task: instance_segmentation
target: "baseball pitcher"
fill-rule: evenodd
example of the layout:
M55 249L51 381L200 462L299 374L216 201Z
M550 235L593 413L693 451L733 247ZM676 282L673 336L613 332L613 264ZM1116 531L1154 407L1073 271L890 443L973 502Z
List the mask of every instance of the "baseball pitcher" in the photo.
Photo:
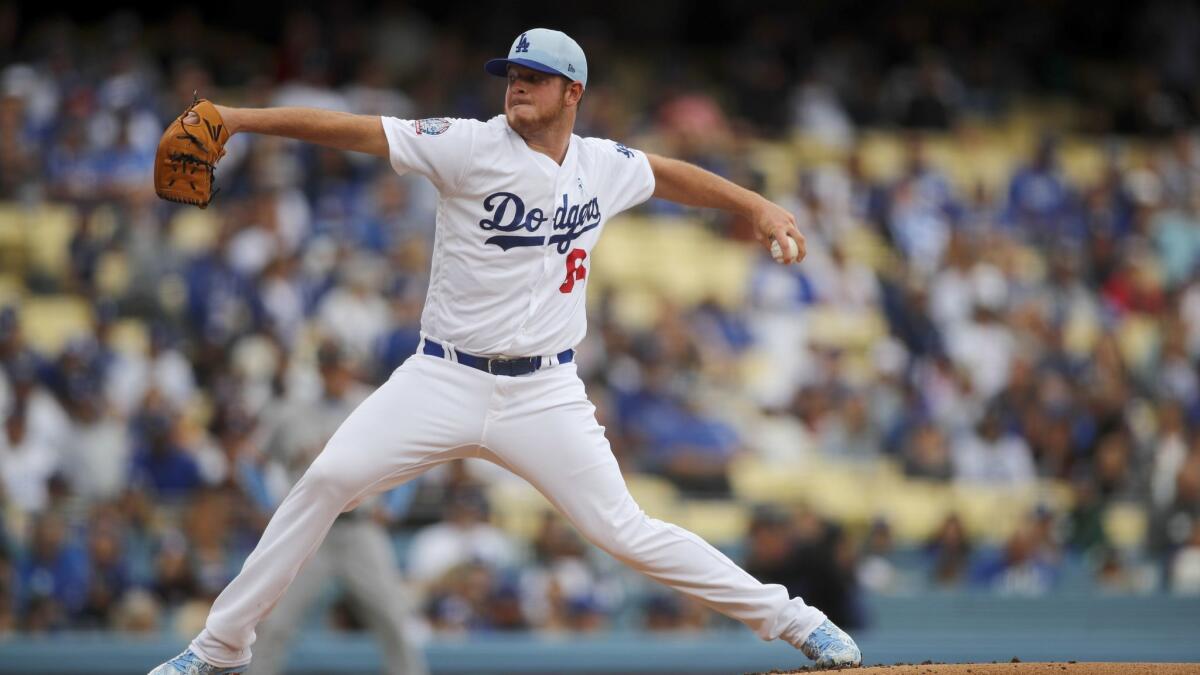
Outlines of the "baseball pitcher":
M486 121L443 118L408 120L299 108L233 109L201 101L166 130L156 165L156 185L162 197L205 206L211 197L211 178L225 140L239 132L269 134L387 158L398 174L417 172L433 182L439 193L431 276L421 324L423 337L416 354L406 361L346 419L273 515L255 551L213 605L205 628L184 653L154 669L150 675L243 673L250 661L255 630L319 546L337 517L369 497L408 481L434 466L457 458L480 457L510 470L533 484L586 538L627 565L743 623L765 640L784 639L822 666L859 664L862 655L852 639L817 610L777 585L764 585L693 533L647 516L631 497L573 363L575 347L586 333L585 297L592 251L608 219L654 196L693 206L723 209L745 216L783 264L802 260L806 243L791 214L761 196L690 164L644 153L613 141L572 135L577 111L587 87L588 67L581 46L562 32L538 28L519 34L505 58L488 61L486 72L508 79L503 114Z

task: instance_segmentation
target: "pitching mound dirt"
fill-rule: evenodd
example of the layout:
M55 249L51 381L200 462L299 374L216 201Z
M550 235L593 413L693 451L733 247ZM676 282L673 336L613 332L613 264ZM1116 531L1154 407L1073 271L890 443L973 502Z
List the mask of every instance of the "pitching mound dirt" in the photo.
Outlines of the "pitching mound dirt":
M1200 675L1200 664L1118 663L1028 663L1015 662L992 664L911 664L822 671L809 670L793 671L794 673L839 672L856 675Z

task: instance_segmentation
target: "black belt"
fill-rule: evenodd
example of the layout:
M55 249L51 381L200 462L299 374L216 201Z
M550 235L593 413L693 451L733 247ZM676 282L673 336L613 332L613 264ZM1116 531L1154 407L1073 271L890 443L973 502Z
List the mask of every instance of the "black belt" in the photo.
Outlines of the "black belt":
M544 359L540 356L511 358L490 358L473 355L456 350L457 362L494 375L515 376L525 375L537 371L542 365ZM439 343L428 338L424 340L423 354L442 358L446 358L446 349ZM567 349L556 355L558 365L572 362L574 354L573 349Z

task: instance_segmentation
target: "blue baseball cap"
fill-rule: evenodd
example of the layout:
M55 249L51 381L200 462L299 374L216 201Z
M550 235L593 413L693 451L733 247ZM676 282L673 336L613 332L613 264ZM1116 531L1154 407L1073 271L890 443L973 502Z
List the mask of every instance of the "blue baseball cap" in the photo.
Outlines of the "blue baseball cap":
M484 66L487 73L504 78L507 74L507 66L512 63L546 73L563 76L572 81L578 81L586 87L587 83L587 62L583 51L576 41L561 31L542 28L535 28L522 33L512 44L507 58L490 59Z

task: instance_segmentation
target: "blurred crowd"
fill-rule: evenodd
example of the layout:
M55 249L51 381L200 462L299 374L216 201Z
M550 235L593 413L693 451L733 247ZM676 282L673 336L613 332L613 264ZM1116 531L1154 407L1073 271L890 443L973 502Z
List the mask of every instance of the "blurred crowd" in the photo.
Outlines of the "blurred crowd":
M1200 13L1189 3L1152 3L1132 17L1131 46L1154 45L1140 61L1097 63L1090 43L1055 52L1055 16L1020 6L1004 16L1009 28L981 41L908 13L820 33L830 6L809 21L786 11L745 20L715 66L703 59L650 61L600 21L579 27L595 74L577 132L616 138L692 161L762 191L767 181L742 151L752 141L800 133L843 149L843 160L805 168L786 192L769 195L795 212L810 249L804 265L784 269L760 253L743 303L662 304L649 329L623 324L614 295L597 297L579 368L624 471L660 476L692 498L729 499L731 463L747 455L771 461L894 462L914 481L1021 488L1049 479L1071 486L1071 509L1036 508L999 546L975 539L952 514L922 547L899 547L885 517L856 529L803 507L757 504L743 540L729 547L753 574L802 594L848 629L865 622L861 595L943 586L1035 595L1053 591L1079 559L1092 589L1200 593L1200 95ZM296 455L320 451L324 426L280 445L281 422L327 416L384 379L416 348L433 236L435 192L422 178L395 176L383 162L276 139L235 136L217 172L220 190L198 243L177 236L182 210L155 198L149 176L158 136L196 91L219 102L252 106L307 105L371 114L491 117L500 107L502 84L486 80L480 65L521 28L505 17L486 40L453 22L444 27L415 7L389 3L366 14L289 12L270 43L241 30L203 25L196 11L183 10L156 24L119 13L87 27L62 19L23 20L16 4L0 5L0 200L19 209L66 204L74 219L63 271L1 269L28 295L67 294L91 305L92 327L50 354L33 346L18 305L0 307L0 633L76 628L195 633L210 601L236 573L294 475ZM429 631L593 631L619 625L655 630L699 630L724 621L703 608L634 579L551 514L528 541L490 523L486 486L506 479L487 467L456 464L433 471L408 498L368 513L397 537L401 565ZM1148 163L1131 169L1115 154L1098 182L1074 183L1060 169L1057 138L1048 132L996 192L962 189L929 158L918 131L951 129L964 117L1002 120L1014 97L1047 92L1072 95L1078 104L1077 132L1132 135L1150 148ZM882 319L886 327L866 358L807 338L808 318L825 309ZM889 128L906 140L901 175L881 180L864 172L856 141L865 128ZM1112 543L1102 520L1108 506L1135 503L1150 516L1145 544L1132 551ZM735 246L748 239L745 223L651 201L642 214L696 217ZM131 318L147 328L146 351L122 349L117 328ZM739 360L753 353L773 364L749 389L736 374ZM103 273L116 254L128 277L115 294ZM324 620L333 626L356 626L353 609L335 605ZM1052 56L1062 81L1030 66Z

